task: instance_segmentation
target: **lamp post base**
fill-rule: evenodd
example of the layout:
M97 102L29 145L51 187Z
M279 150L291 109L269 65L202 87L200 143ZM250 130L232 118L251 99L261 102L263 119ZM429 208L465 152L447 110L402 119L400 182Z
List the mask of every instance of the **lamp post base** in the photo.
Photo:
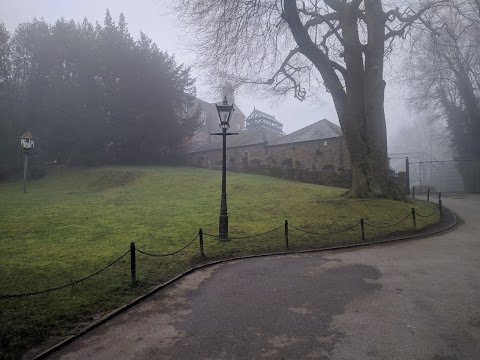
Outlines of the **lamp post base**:
M228 213L220 213L219 220L219 238L223 240L228 240Z

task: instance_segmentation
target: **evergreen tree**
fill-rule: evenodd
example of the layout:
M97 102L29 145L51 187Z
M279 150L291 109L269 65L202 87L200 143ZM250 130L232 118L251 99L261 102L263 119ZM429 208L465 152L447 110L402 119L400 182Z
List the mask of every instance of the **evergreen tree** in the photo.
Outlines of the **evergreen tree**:
M19 25L11 38L4 26L0 25L0 156L3 174L21 167L21 154L17 138L28 129L36 136L42 161L56 161L61 163L91 165L114 161L127 163L162 162L180 150L186 136L193 132L196 119L185 119L179 116L183 108L190 105L195 93L194 82L190 75L190 69L176 63L173 57L163 52L144 34L136 42L130 35L125 17L121 13L117 25L107 9L103 25L93 26L86 18L80 23L60 19L53 25L37 20Z

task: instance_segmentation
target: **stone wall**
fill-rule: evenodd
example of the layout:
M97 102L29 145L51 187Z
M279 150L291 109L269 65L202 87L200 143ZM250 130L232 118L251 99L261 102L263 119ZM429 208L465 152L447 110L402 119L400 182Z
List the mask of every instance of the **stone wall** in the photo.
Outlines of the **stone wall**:
M334 172L340 174L351 169L350 159L348 151L342 138L330 138L332 139L318 140L287 144L267 146L266 164L273 167L278 166L284 167L290 163L293 168L306 170L319 171L329 169Z
M264 162L266 151L266 147L262 144L260 145L256 145L234 148L227 148L227 167L232 168L241 168L248 167L251 162L250 160L254 159L253 164L259 165ZM191 159L190 161L191 165L196 166L210 168L221 168L222 164L222 149L214 150L194 153L191 153Z
M344 142L341 138L333 138L329 139L269 146L261 144L227 149L227 167L229 171L234 171L266 175L325 185L338 186L347 188L351 186L351 168L349 154ZM190 165L199 167L220 169L222 164L222 149L190 153Z

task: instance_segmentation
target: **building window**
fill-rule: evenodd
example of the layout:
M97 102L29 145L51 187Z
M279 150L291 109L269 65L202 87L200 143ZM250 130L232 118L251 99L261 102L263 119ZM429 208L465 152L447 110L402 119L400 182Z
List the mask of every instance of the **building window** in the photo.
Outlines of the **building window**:
M206 122L206 111L204 110L202 110L200 116L200 122L201 126L205 126Z
M324 143L324 147L327 147L328 145L328 143L325 139Z
M237 130L241 130L241 125L238 121L236 124L236 128Z

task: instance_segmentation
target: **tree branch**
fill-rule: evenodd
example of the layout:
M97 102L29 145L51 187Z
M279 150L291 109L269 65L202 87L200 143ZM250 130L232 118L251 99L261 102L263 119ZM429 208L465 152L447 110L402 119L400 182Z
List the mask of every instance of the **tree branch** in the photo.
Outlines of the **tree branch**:
M437 29L435 29L422 18L423 14L430 9L440 4L448 3L448 0L441 0L439 1L433 2L426 6L416 13L409 7L401 14L398 8L393 9L385 13L383 17L383 22L392 22L396 19L403 23L399 29L395 30L390 29L387 24L386 27L389 31L385 36L385 41L392 37L398 36L402 36L405 32L405 30L417 20L421 22L430 30L438 35L439 35ZM408 16L404 16L408 12L412 12L415 14Z
M266 81L262 80L253 81L249 80L242 80L242 82L246 84L269 85L276 83L273 88L275 91L279 85L288 79L293 85L292 87L288 87L287 89L283 91L285 93L293 89L294 91L294 97L301 101L305 100L306 95L306 91L293 76L294 74L303 70L309 67L298 67L292 66L289 62L293 56L299 53L299 48L297 47L289 52L289 53L285 58L277 71ZM285 77L279 80L277 79L281 74ZM287 65L289 68L289 70L294 70L290 72L286 70Z
M323 37L322 43L320 44L324 45L325 44L327 39L332 35L335 35L336 37L343 46L345 45L343 37L340 35L338 31L341 27L341 25L339 24L335 26L335 25L329 22L326 22L330 28L330 29Z
M327 23L331 28L331 21L339 20L339 14L336 12L330 13L325 15L321 15L317 13L306 13L302 11L300 12L304 13L313 17L307 21L306 22L304 26L306 28L313 27L311 26L319 25L323 23Z
M327 6L336 11L339 12L345 9L347 5L347 3L340 0L324 0L324 2Z
M295 54L299 53L299 48L297 47L289 52L289 53L282 63L277 71L268 81L269 83L270 81L269 85L273 84L275 78L285 67L291 59Z
M339 113L343 113L346 103L346 94L331 61L326 54L322 52L312 40L310 36L300 20L299 12L295 0L283 0L284 8L283 18L287 23L291 31L300 53L301 53L310 60L320 73L324 81L325 85L332 95L336 107ZM326 5L333 4L333 6L340 5L336 8L344 8L345 4L339 0L325 0Z
M331 63L335 70L339 71L344 77L344 79L347 73L347 69L340 64L332 60L331 59Z

